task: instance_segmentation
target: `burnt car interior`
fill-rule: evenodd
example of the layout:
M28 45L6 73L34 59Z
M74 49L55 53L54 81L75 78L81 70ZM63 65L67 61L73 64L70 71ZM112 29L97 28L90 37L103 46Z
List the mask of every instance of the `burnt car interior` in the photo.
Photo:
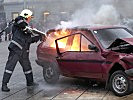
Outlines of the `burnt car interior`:
M93 50L97 52L100 50L94 45L92 44L90 45L88 45L88 49Z
M58 47L56 47L59 54L61 54L65 52L72 52L72 51L76 52L80 52L93 51L98 51L98 50L94 44L92 44L92 42L87 39L86 36L85 36L81 33L76 33L60 38L56 40L55 39L56 45Z

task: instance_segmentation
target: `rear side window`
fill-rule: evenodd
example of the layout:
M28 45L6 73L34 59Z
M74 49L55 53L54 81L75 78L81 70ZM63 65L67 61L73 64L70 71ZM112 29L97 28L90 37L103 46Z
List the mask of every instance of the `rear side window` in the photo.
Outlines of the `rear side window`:
M81 42L81 51L92 51L88 49L88 45L92 45L93 44L82 35Z

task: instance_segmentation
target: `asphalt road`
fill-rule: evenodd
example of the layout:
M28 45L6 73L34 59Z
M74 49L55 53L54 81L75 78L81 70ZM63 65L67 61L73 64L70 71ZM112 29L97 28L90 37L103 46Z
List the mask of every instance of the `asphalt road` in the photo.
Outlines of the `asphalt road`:
M104 86L93 83L91 83L85 80L79 79L69 78L61 76L59 81L58 83L54 85L50 85L45 82L43 78L42 72L42 68L36 64L35 60L36 58L36 48L38 44L38 43L31 45L30 54L30 58L33 70L34 78L35 82L36 82L40 85L32 89L27 88L26 86L26 82L24 74L22 71L22 67L18 63L11 78L10 83L8 84L11 91L7 93L0 91L0 99L3 100L133 100L133 93L129 95L122 97L118 97L113 95L112 92L108 91L105 88L104 90ZM8 49L7 49L9 42L3 42L1 43L0 44L0 86L2 79L4 70L8 55Z

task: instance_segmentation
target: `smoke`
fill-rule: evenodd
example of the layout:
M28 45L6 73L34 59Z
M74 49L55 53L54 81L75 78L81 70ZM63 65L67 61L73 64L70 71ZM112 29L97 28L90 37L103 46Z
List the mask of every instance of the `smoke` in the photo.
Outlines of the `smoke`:
M78 10L73 14L72 15L70 20L66 22L65 21L61 21L60 23L61 24L57 26L57 28L61 28L78 26L89 25L93 26L94 25L115 25L120 24L120 16L119 14L113 5L111 1L112 0L106 0L108 1L102 0L99 1L95 0L89 0L89 2L84 2L86 3L82 6L83 8Z
M115 8L111 5L105 5L101 6L101 7L94 17L93 16L93 20L92 24L94 21L94 24L111 25L115 25L120 23L120 17Z

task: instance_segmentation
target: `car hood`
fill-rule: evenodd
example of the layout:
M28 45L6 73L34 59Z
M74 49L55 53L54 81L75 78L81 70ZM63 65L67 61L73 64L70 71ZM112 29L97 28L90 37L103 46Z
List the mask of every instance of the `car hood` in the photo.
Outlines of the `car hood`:
M123 44L129 44L133 46L133 38L124 38L122 39L116 39L108 48L108 49L119 46Z

